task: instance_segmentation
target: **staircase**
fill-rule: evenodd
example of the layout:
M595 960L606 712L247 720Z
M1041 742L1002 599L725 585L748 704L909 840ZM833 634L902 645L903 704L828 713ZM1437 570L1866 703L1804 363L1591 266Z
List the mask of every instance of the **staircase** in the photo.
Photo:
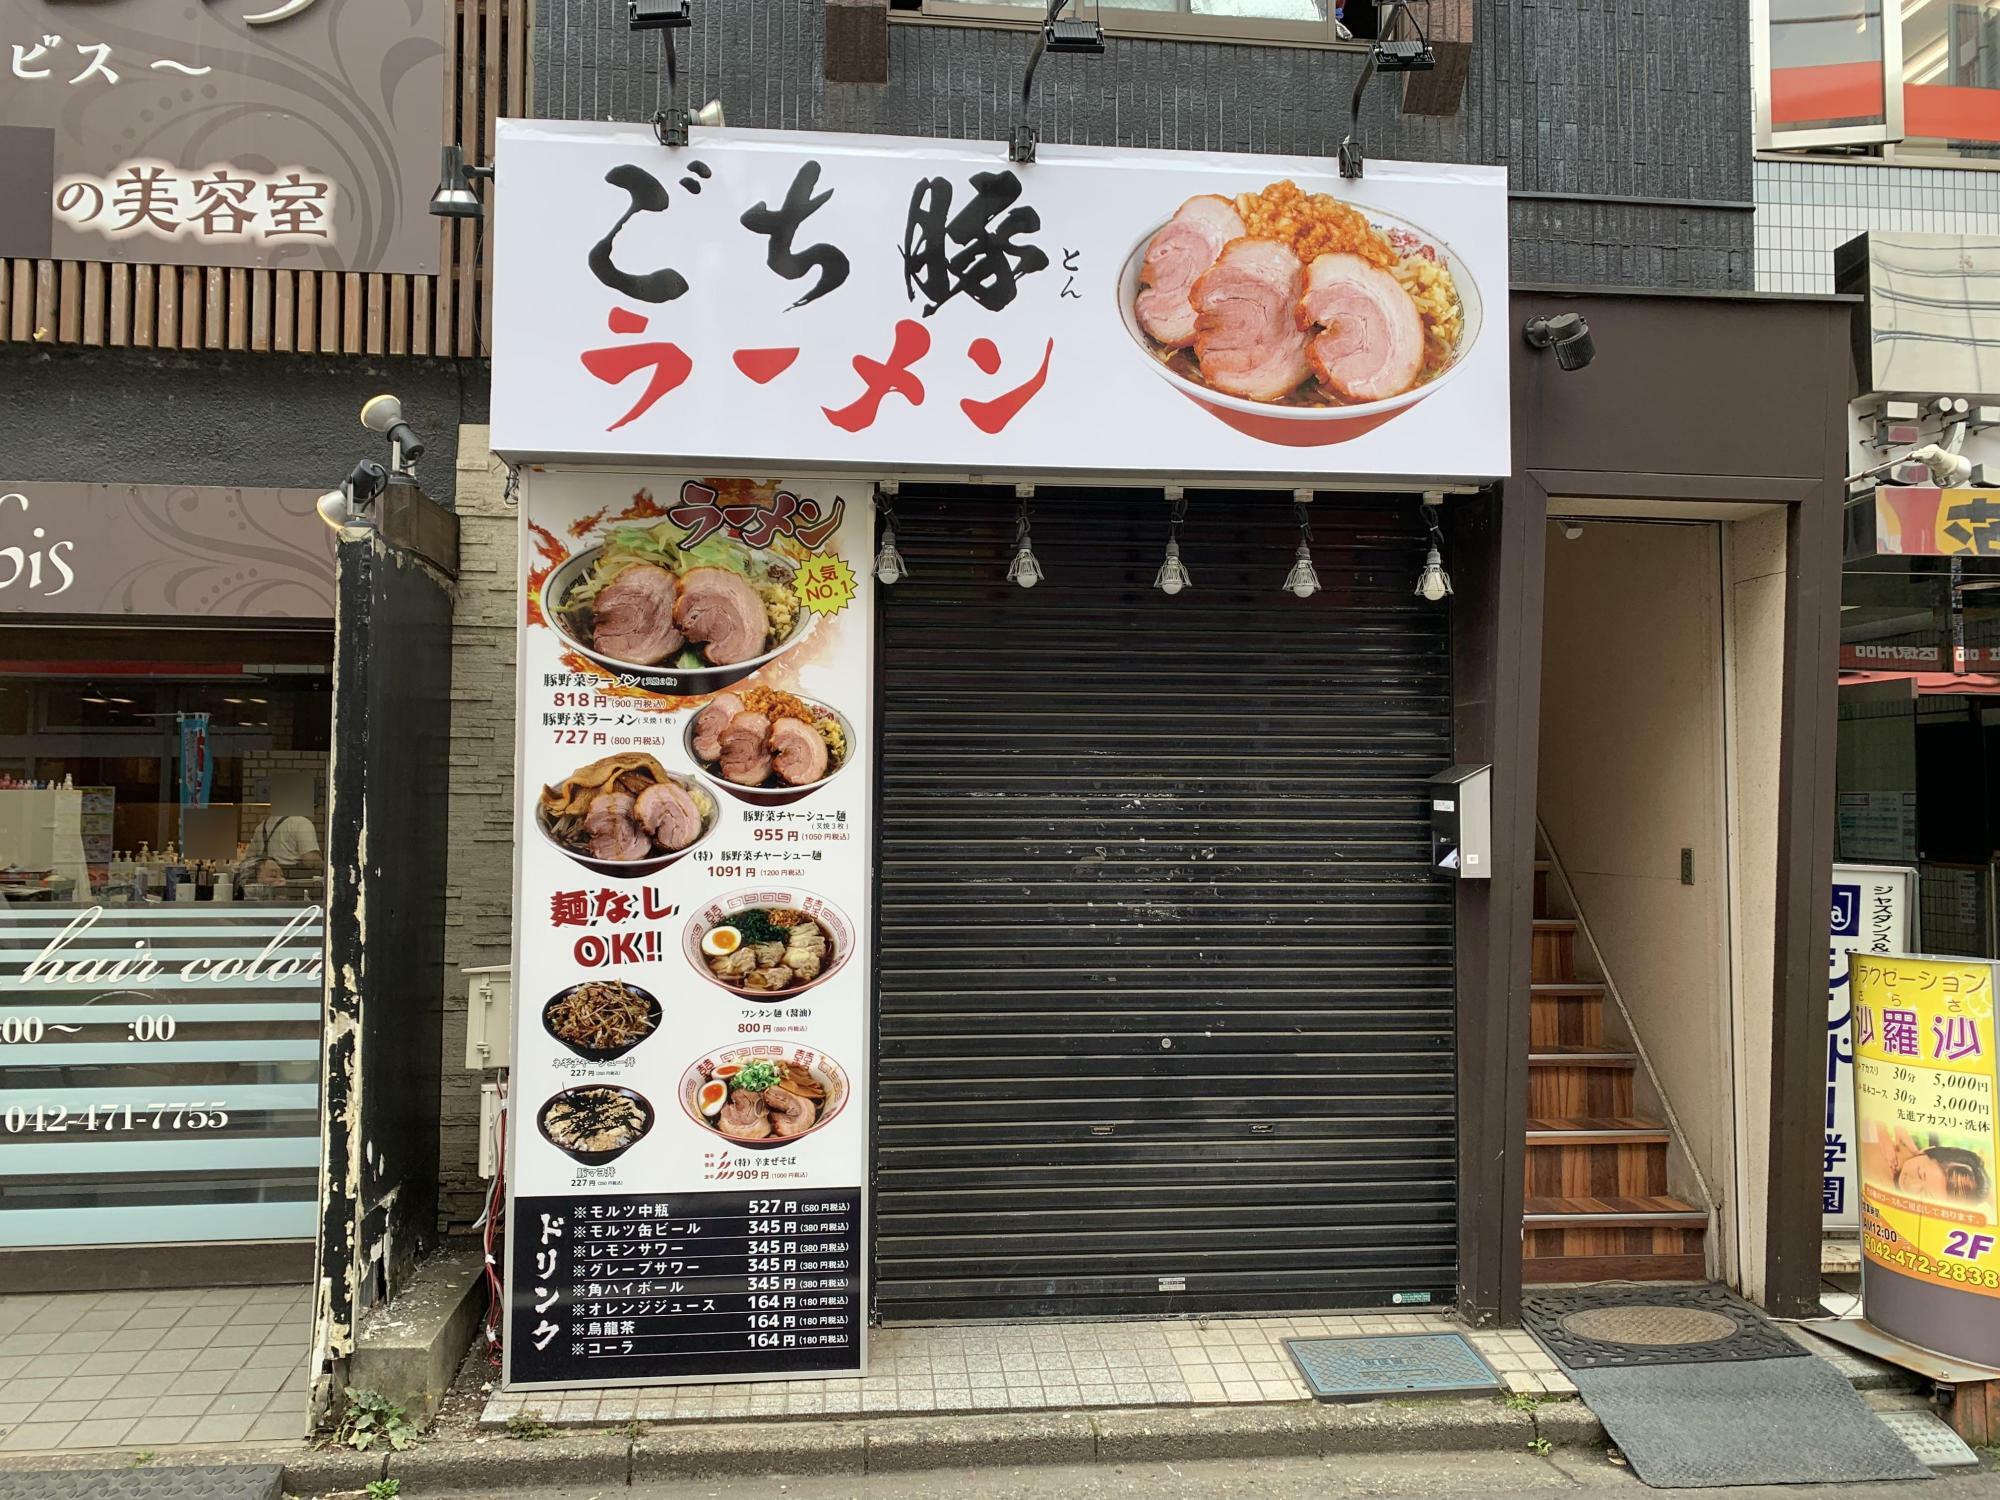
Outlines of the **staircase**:
M1577 978L1577 922L1550 915L1549 865L1536 863L1524 1226L1524 1282L1532 1284L1610 1280L1701 1280L1705 1275L1703 1244L1708 1214L1668 1192L1669 1131L1661 1122L1639 1116L1635 1102L1636 1054L1607 1040L1604 984Z

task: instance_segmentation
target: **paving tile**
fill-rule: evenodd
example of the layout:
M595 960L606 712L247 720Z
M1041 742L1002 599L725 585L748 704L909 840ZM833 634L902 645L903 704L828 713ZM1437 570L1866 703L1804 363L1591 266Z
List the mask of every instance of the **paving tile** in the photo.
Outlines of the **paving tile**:
M224 1416L207 1416L197 1419L190 1428L186 1440L191 1444L239 1442L246 1437L254 1419L247 1415L228 1415Z
M193 1370L236 1370L244 1367L249 1356L247 1350L231 1347L208 1347L199 1352L189 1368Z
M125 1375L133 1372L144 1351L99 1352L85 1357L76 1372L82 1376L103 1375Z
M59 1353L54 1351L33 1358L31 1377L65 1377L81 1373L83 1363L94 1356L88 1353Z
M115 1397L98 1402L88 1416L95 1420L105 1420L115 1418L137 1419L150 1415L154 1399L148 1395L134 1395L126 1391L125 1384L121 1382L119 1389L121 1393Z
M137 1448L153 1448L173 1446L184 1442L195 1418L191 1416L150 1416L135 1421L125 1435L125 1444Z
M94 1400L82 1399L64 1400L59 1399L43 1402L35 1408L28 1420L43 1422L79 1422L91 1417L100 1403Z
M281 1389L285 1383L289 1370L274 1367L241 1369L232 1373L224 1388L227 1393L245 1393L256 1392L268 1395Z
M55 1400L101 1400L116 1394L117 1377L113 1375L78 1375L67 1378L56 1389Z
M208 1344L211 1349L254 1349L264 1343L266 1328L261 1325L246 1325L231 1324L213 1329Z
M31 1373L35 1357L27 1355L0 1356L0 1387L4 1387L5 1383L14 1377Z
M1254 1402L1263 1400L1262 1392L1255 1382L1243 1381L1224 1382L1223 1388L1227 1399L1231 1402Z
M0 1429L28 1419L40 1403L32 1402L16 1402L0 1399Z
M296 1344L289 1342L281 1344L267 1344L250 1351L243 1364L248 1368L290 1367L295 1366L303 1368L307 1358L307 1347L302 1343Z
M144 1351L152 1349L166 1330L156 1327L128 1327L111 1334L98 1351L99 1355L133 1351Z
M0 1335L0 1357L44 1354L56 1342L58 1335L53 1332L17 1332Z
M151 1413L158 1417L185 1417L191 1419L204 1415L215 1397L213 1393L196 1393L176 1392L172 1394L152 1398Z
M191 1370L178 1374L172 1388L178 1394L205 1394L211 1397L222 1392L233 1372L225 1370Z
M158 1373L175 1373L187 1370L199 1353L197 1348L156 1349L143 1354L134 1368L135 1373L141 1374Z
M194 1324L182 1322L166 1330L154 1346L156 1350L182 1348L200 1350L207 1349L213 1337L214 1325Z
M201 1304L188 1309L177 1326L184 1328L207 1327L213 1328L227 1326L233 1313L233 1305Z
M269 1401L269 1393L259 1392L225 1392L212 1398L205 1415L262 1415Z
M9 1430L4 1437L0 1437L0 1452L16 1452L50 1450L57 1449L76 1424L66 1423L30 1423L21 1424Z
M64 1449L106 1448L119 1446L134 1423L131 1418L107 1420L88 1420L77 1423L59 1445Z
M252 1423L247 1435L248 1440L274 1442L295 1441L307 1435L307 1423L303 1412L267 1412Z
M38 1402L53 1398L57 1390L63 1383L63 1377L37 1377L18 1379L7 1382L3 1397L11 1403L22 1402Z

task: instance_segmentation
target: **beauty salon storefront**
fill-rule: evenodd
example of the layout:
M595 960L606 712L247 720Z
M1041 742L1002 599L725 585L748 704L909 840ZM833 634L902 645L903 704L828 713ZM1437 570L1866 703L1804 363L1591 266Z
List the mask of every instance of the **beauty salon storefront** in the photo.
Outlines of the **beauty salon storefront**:
M0 596L8 611L0 688L0 1275L10 1292L305 1280L317 1221L321 964L333 581L332 545L306 491L19 483L0 485Z

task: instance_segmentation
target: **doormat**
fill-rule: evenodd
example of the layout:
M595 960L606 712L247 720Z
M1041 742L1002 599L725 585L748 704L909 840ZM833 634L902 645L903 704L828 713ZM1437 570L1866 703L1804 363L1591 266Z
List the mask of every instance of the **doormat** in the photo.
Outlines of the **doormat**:
M23 1472L0 1472L0 1500L281 1500L282 1467L274 1465Z
M1522 1324L1569 1370L1661 1365L1705 1364L1805 1357L1808 1352L1756 1309L1719 1286L1664 1284L1542 1294L1523 1299Z
M1947 1423L1930 1411L1918 1409L1893 1409L1876 1412L1879 1419L1904 1442L1921 1462L1933 1468L1977 1466L1980 1458Z
M1926 1478L1931 1473L1829 1364L1803 1353L1801 1358L1580 1369L1572 1376L1581 1396L1642 1481L1655 1488L1698 1488L1776 1484L1823 1484Z
M1407 1393L1455 1394L1499 1391L1499 1377L1463 1337L1455 1333L1425 1334L1289 1339L1283 1342L1315 1396L1322 1400L1356 1400Z

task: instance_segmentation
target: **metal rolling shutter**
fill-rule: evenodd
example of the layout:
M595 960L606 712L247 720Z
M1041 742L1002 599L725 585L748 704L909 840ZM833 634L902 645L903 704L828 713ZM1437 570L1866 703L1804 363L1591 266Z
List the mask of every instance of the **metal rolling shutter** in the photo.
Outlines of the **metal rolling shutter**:
M1194 587L1172 599L1150 588L1166 534L1161 493L1045 490L1034 500L1033 542L1048 576L1030 592L1004 581L1016 503L1008 492L904 488L898 539L914 573L883 596L875 1296L884 1319L1380 1305L1411 1290L1448 1300L1456 1272L1451 889L1429 875L1425 780L1450 760L1447 612L1411 596L1424 535L1414 499L1324 499L1314 506L1315 558L1325 592L1302 602L1279 590L1298 537L1285 496L1195 494L1182 545Z

